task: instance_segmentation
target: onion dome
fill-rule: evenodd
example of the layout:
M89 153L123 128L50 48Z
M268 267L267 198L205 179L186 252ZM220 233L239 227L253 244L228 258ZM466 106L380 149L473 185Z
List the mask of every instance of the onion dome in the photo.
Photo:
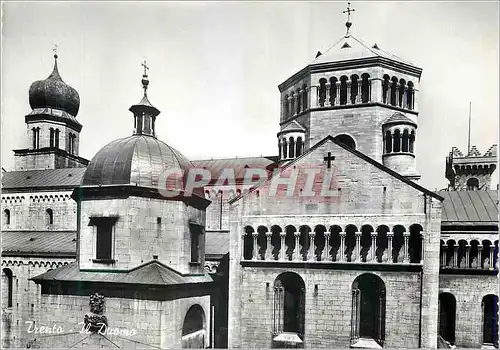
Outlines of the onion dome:
M47 108L47 107L64 111L74 116L76 116L79 110L80 100L78 92L73 88L65 83L62 79L59 73L57 63L58 54L54 54L55 61L53 70L47 79L36 81L31 84L29 91L29 102L32 109L41 108Z

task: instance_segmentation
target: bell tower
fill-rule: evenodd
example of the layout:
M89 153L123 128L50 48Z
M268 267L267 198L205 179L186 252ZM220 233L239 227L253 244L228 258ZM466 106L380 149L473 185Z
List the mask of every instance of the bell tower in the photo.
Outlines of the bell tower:
M280 131L277 135L280 161L285 163L295 158L324 138L330 135L346 145L359 151L406 177L416 181L421 177L416 169L415 154L417 142L419 84L422 70L412 63L384 50L377 44L370 45L352 35L351 13L355 10L348 7L347 12L346 32L335 44L323 53L319 52L311 63L279 85L281 101Z
M35 81L29 88L29 101L32 111L25 118L29 142L27 148L14 150L16 170L41 170L62 168L85 167L90 161L79 156L79 142L82 126L76 118L79 110L80 101L78 92L62 80L58 67L58 56L55 48L53 72L44 80Z

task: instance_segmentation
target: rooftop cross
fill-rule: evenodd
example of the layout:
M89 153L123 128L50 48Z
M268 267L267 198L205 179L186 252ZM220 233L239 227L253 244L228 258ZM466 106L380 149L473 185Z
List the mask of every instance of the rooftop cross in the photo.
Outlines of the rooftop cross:
M145 59L141 64L144 68L144 76L147 76L147 70L149 70L149 66L148 68L147 63Z
M350 6L350 2L348 2L347 10L343 11L343 13L347 13L348 15L347 21L345 25L346 25L347 29L346 33L346 37L349 36L349 28L351 27L352 23L350 21L351 12L355 12L355 9L351 9Z
M56 44L54 44L53 53L54 51L54 56L57 60L58 56L57 53L58 45Z

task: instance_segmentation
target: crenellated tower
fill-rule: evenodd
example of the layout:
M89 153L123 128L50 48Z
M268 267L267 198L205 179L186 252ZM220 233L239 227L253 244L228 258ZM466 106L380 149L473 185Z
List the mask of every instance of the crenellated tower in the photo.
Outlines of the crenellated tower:
M279 157L282 163L292 160L324 138L330 135L412 180L418 180L420 176L416 169L415 155L418 119L418 101L419 85L422 69L411 63L383 50L376 44L370 45L355 37L349 32L352 24L348 19L346 26L346 33L333 46L323 53L319 52L311 63L279 85L281 100L280 130L278 136Z
M79 156L79 142L82 126L76 118L79 110L80 100L78 92L62 80L58 68L58 55L55 53L53 70L46 80L35 81L29 88L29 101L32 111L25 118L29 142L27 148L14 150L16 170L38 170L64 168L85 167L89 161Z
M446 170L445 175L449 182L448 190L490 190L491 177L495 170L497 165L497 145L495 144L490 147L488 151L481 155L476 146L472 146L466 156L456 147L452 147L452 150L446 158Z

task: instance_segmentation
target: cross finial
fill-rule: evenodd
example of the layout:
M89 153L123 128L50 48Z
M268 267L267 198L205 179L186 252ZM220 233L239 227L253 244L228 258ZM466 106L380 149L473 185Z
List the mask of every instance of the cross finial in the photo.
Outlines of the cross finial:
M149 70L149 66L148 68L147 63L145 59L141 64L144 68L144 76L147 76L147 70Z
M324 161L327 162L327 168L330 169L331 167L331 163L334 159L335 161L335 156L332 156L331 152L329 152L328 151L327 156L324 157Z
M58 59L56 58L58 58L57 52L58 46L57 44L54 44L53 53L54 51L54 58Z
M350 6L350 2L348 2L347 10L343 11L343 13L347 13L348 15L347 21L345 25L346 25L347 29L346 34L347 37L349 34L349 28L351 27L352 23L350 21L351 12L355 12L355 9L351 9Z

